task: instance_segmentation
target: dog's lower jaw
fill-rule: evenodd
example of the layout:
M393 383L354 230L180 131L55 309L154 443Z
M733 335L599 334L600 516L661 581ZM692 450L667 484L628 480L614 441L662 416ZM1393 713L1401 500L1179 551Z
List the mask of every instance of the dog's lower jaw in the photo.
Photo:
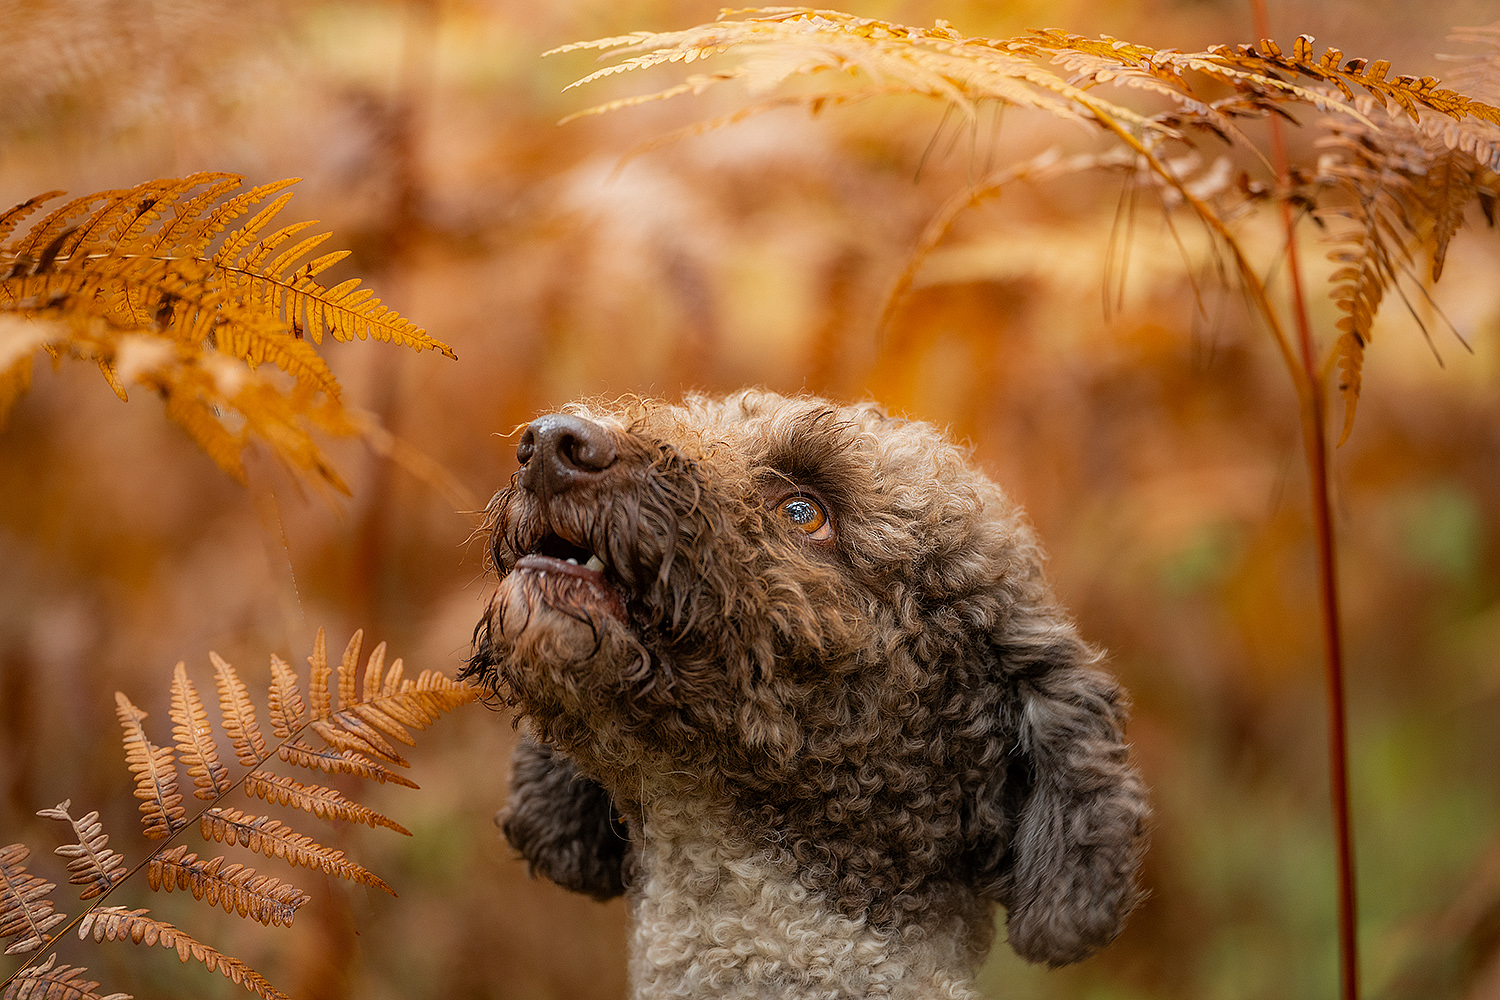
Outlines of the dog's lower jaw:
M797 865L789 852L772 843L757 843L725 817L720 823L696 802L651 803L645 810L640 867L630 893L633 922L630 968L632 1000L719 998L726 1000L797 1000L887 997L897 1000L978 1000L971 981L989 946L993 925L993 906L974 900L943 915L898 929L882 930L842 914L821 892L808 890L797 878Z

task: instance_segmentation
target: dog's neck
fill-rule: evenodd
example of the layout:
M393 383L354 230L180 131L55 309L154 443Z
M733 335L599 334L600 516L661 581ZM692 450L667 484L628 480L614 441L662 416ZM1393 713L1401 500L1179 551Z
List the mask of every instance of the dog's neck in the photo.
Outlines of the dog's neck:
M945 914L932 924L884 931L842 914L821 891L810 890L798 880L798 863L770 837L755 836L726 812L675 796L650 802L638 814L641 855L630 898L634 925L630 965L633 1000L712 997L727 1000L886 997L896 1000L973 1000L972 978L990 942L989 911Z

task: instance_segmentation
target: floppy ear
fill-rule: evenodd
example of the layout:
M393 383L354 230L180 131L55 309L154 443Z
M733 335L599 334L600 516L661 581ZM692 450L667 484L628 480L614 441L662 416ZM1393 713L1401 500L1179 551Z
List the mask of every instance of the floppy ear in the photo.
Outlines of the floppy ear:
M989 872L979 890L1008 908L1008 941L1015 952L1031 961L1059 965L1083 959L1114 938L1139 897L1134 878L1145 844L1145 827L1149 812L1144 784L1128 759L1123 733L1126 710L1125 694L1113 680L1091 666L1099 659L1066 622L1044 612L1011 633L997 648L1004 683L1011 686L1013 758L979 810L980 824L987 824Z
M601 901L623 894L634 869L634 854L628 832L609 794L600 784L578 772L572 760L547 745L523 736L513 751L511 787L507 803L495 818L506 838L526 859L530 873Z

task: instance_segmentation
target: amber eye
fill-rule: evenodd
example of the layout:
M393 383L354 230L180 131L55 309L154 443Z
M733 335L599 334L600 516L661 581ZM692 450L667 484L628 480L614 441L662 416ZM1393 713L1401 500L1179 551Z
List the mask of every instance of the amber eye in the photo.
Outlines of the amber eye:
M812 540L823 541L832 537L832 522L822 505L815 499L804 494L795 494L781 501L778 506L777 511Z

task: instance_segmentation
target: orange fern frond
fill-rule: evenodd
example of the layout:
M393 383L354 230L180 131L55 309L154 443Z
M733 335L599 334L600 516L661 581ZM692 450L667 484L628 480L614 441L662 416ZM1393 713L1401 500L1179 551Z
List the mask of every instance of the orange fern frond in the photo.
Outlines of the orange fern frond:
M142 723L147 714L133 705L123 693L116 691L117 715L123 731L122 741L129 769L136 779L135 796L142 801L139 806L146 837L153 839L166 839L187 824L186 815L178 785L178 779L171 747L157 747L146 736Z
M326 329L338 340L373 338L454 357L451 349L387 307L353 278L329 289L315 277L346 255L342 250L299 264L327 240L327 234L294 240L312 222L301 222L270 231L271 223L291 198L288 179L234 194L242 180L230 174L202 173L74 198L17 232L56 191L0 213L0 314L59 321L65 330L48 345L55 355L95 361L116 394L125 401L129 385L138 384L163 397L167 412L226 473L244 482L240 453L252 438L264 441L293 470L347 492L309 433L362 436L366 423L343 408L338 383L315 347ZM9 345L0 351L0 420L29 383L32 346L12 359ZM292 390L257 370L271 365L292 378ZM229 223L259 207L251 218L226 235Z
M77 820L67 812L72 800L65 800L57 806L37 811L38 816L70 823L78 840L74 844L57 847L53 853L68 859L69 883L86 886L79 899L88 900L104 893L127 876L122 856L107 848L108 835L103 832L98 812L93 810Z
M0 849L0 938L17 938L4 950L7 955L35 951L52 939L49 930L68 919L65 913L55 912L49 895L57 886L27 872L23 864L30 852L24 844L11 844Z
M278 858L290 865L314 869L359 884L377 888L393 896L395 892L380 878L361 866L347 859L343 851L328 848L301 834L282 823L267 816L254 816L235 809L215 808L207 811L200 819L200 831L204 839L228 844L237 843L267 857Z
M1338 265L1331 276L1331 294L1343 315L1337 325L1340 332L1332 357L1340 372L1339 389L1346 405L1340 444L1349 437L1361 391L1364 353L1371 339L1373 323L1386 291L1398 285L1402 273L1415 282L1411 256L1421 248L1429 251L1432 281L1440 278L1450 241L1463 222L1466 209L1479 195L1500 193L1500 179L1467 149L1450 145L1427 123L1413 123L1368 107L1378 124L1374 129L1351 123L1334 123L1319 146L1326 151L1315 183L1344 200L1318 208L1319 218L1327 224L1334 247L1328 257ZM1500 130L1488 125L1488 148L1500 156Z
M944 21L923 29L804 6L727 11L716 22L674 32L641 32L564 46L554 52L586 49L623 57L571 86L646 67L725 56L729 65L651 94L615 100L577 114L597 114L738 81L747 84L753 109L797 102L811 109L897 92L934 97L971 119L982 100L1037 108L1064 119L1095 124L1115 136L1137 173L1159 188L1166 211L1186 203L1229 251L1253 304L1265 318L1295 381L1306 382L1283 324L1227 222L1254 201L1252 184L1219 184L1213 193L1186 179L1163 151L1169 142L1193 148L1195 131L1204 131L1265 158L1235 125L1236 119L1289 114L1296 105L1331 113L1326 132L1347 147L1334 153L1312 192L1273 190L1271 195L1317 205L1321 218L1338 217L1333 296L1343 314L1333 357L1341 370L1347 438L1360 391L1363 353L1382 297L1398 280L1419 247L1430 252L1433 280L1441 275L1447 248L1471 200L1492 207L1500 198L1500 30L1474 28L1457 36L1487 50L1462 62L1456 90L1429 76L1393 75L1387 60L1346 59L1336 47L1317 52L1309 35L1298 36L1287 53L1273 40L1188 53L1046 29L1007 39L967 38ZM881 323L893 316L923 261L961 212L1025 171L1024 165L1004 170L950 202L930 224L886 304ZM1147 91L1174 101L1173 111L1148 116L1098 96L1101 86ZM838 78L836 88L773 94L792 79ZM737 112L678 135L745 117ZM1311 197L1332 192L1343 202L1329 206Z
M297 887L270 876L258 875L255 870L240 864L225 864L225 858L217 857L204 863L182 844L153 856L148 865L148 881L153 890L171 891L175 888L192 892L194 898L267 925L291 925L297 910L311 898Z
M258 770L250 773L245 780L246 793L268 802L296 808L324 819L335 819L361 823L374 827L384 827L409 836L411 832L382 813L348 799L335 789L314 785L305 785L292 778Z
M91 937L97 942L130 940L134 944L158 945L177 952L180 960L185 963L191 959L200 962L210 971L218 971L231 981L266 1000L290 1000L286 995L273 987L265 979L244 963L200 942L171 924L151 918L147 909L128 910L122 907L99 907L84 917L79 926L79 938L84 939Z
M100 983L83 979L86 968L55 964L58 955L52 953L42 964L20 970L5 988L4 1000L134 1000L130 994L115 993L104 996L94 992Z
M223 726L235 749L238 761L245 766L254 767L266 760L269 754L255 716L255 709L247 688L239 678L234 668L215 653L210 652L210 659L215 669Z
M207 710L191 680L187 677L185 663L179 660L174 672L170 713L174 726L173 733L180 760L186 768L195 785L194 796L200 799L211 800L219 798L231 788L227 768L221 763Z

